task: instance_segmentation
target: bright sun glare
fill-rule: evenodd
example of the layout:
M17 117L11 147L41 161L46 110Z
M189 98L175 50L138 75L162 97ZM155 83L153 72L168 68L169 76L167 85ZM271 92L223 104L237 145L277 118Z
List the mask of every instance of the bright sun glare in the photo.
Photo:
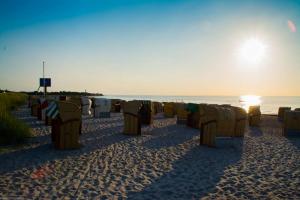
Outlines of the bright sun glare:
M248 111L249 107L255 105L260 105L261 103L261 98L260 96L252 95L245 95L240 97L240 102L243 108L247 111Z
M266 46L262 41L257 38L250 38L244 42L240 48L238 53L241 60L247 64L257 64L261 62L266 53Z

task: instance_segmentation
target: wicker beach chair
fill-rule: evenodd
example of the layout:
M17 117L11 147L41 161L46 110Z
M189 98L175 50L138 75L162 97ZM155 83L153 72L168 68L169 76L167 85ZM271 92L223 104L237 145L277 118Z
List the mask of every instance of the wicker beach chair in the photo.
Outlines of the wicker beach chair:
M247 115L244 109L238 107L228 106L208 105L202 104L200 107L200 128L201 126L200 133L200 145L206 145L212 147L216 146L216 137L242 137L244 134L246 126Z
M142 105L139 112L141 123L141 124L150 125L153 123L154 111L154 106L152 102L150 101L146 101L145 99L144 101L140 101Z
M37 115L38 120L45 121L46 115L46 110L48 106L48 102L47 99L43 98L39 98L38 100Z
M92 103L91 99L88 98L90 97L82 96L81 99L81 105L82 111L82 115L91 115L91 107Z
M121 99L110 99L111 103L111 108L110 112L120 112L121 110Z
M248 116L249 122L249 126L259 126L261 119L261 115L260 106L251 106L249 107Z
M234 137L243 137L246 129L247 123L247 113L245 109L238 107L231 106L231 108L235 113L235 124Z
M94 113L94 117L99 118L108 118L110 117L111 105L111 101L110 99L100 98L95 98L93 101Z
M164 117L169 118L173 118L175 116L174 103L172 102L165 102L163 103Z
M81 111L79 106L73 103L65 101L60 101L56 103L57 109L52 112L54 118L50 117L52 118L52 142L53 142L56 149L75 149L80 147L79 140L80 131L81 123Z
M278 112L278 118L281 122L282 121L284 120L284 116L286 111L291 111L291 107L279 107Z
M203 115L201 118L200 126L201 124L200 131L200 145L205 145L211 147L215 147L216 143L217 127L218 114L218 110L216 106L206 105L201 105L201 110L202 108Z
M188 115L188 111L186 110L187 104L183 103L178 103L176 107L177 123L178 124L186 124L187 122Z
M123 133L127 135L141 135L141 122L140 115L139 113L142 106L142 103L139 101L127 101L129 102L124 102L123 108L124 122L124 129Z
M154 107L154 114L162 113L163 111L163 107L162 103L158 102L152 102Z
M289 131L298 132L296 133L300 132L300 111L286 111L285 113L284 122L283 126L284 130L283 132L284 136L288 136ZM299 134L300 136L300 133Z
M186 109L188 112L186 124L187 126L193 128L200 129L199 125L200 119L200 115L199 104L189 103L186 105Z

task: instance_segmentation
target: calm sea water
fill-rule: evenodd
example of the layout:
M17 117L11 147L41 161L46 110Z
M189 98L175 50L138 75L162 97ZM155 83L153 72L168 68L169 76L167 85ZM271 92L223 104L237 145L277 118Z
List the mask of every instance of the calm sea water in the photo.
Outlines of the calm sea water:
M238 106L245 107L245 103L245 102L241 102L241 96L152 96L140 95L142 96L134 95L106 95L101 97L114 99L132 100L136 99L137 100L149 100L163 102L177 102L194 103L198 103L221 104L230 104L234 106ZM292 109L296 108L300 108L300 96L295 97L271 96L273 97L263 96L259 98L262 113L267 114L277 114L279 107L285 106L292 107ZM250 105L253 103L251 101L246 103Z

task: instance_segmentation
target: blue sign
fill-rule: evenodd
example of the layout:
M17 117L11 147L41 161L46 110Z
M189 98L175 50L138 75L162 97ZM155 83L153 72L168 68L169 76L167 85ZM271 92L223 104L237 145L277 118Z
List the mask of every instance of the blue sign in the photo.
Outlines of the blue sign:
M51 78L40 78L40 87L51 87Z

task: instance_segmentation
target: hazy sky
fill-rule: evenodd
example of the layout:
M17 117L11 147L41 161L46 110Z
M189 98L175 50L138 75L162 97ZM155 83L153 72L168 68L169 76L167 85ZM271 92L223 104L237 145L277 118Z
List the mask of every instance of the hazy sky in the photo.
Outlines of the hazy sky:
M285 0L279 1L264 1L196 0L192 1L186 0L151 0L104 0L35 0L0 0L0 88L4 89L32 91L38 89L38 78L42 76L42 61L46 60L46 76L52 78L52 86L49 91L66 90L100 92L107 94L142 94L165 95L242 95L246 94L269 95L300 95L300 1ZM264 54L259 63L250 63L240 59L239 51L248 40L255 37L265 48ZM250 61L252 56L250 51Z

